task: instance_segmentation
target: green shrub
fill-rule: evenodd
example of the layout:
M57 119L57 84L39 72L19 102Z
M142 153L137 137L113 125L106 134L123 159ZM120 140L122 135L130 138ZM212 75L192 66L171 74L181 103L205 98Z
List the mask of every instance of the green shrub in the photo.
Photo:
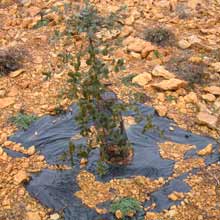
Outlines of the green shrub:
M13 124L15 124L18 129L20 129L27 130L32 123L37 120L38 117L34 115L29 115L21 112L19 113L15 116L11 117L10 120Z
M140 202L133 198L123 198L121 199L116 201L112 203L110 208L110 212L114 214L116 213L116 211L120 210L123 218L129 214L130 213L135 213L142 210L142 207Z
M107 84L103 83L103 80L108 79L110 71L118 72L123 68L123 59L115 60L110 64L102 59L102 56L108 55L111 49L110 44L97 37L97 33L104 28L112 29L117 27L114 26L117 15L115 14L111 14L107 17L101 17L94 6L87 2L84 9L77 15L73 15L67 23L74 26L75 34L80 35L83 33L87 42L84 47L77 48L78 52L74 58L76 59L71 62L73 57L71 55L65 56L63 62L70 62L75 71L70 71L68 74L70 78L69 82L71 86L71 93L77 102L79 109L76 119L81 128L81 135L90 139L89 136L94 138L92 130L89 127L89 123L93 121L96 132L96 141L99 145L102 159L111 160L110 152L115 152L116 147L120 153L117 155L124 156L124 149L128 147L127 138L125 134L121 113L121 111L125 109L125 107L122 103L118 102L116 95L109 89ZM82 61L86 60L86 66L82 67ZM88 140L88 146L92 141Z
M171 42L174 38L174 34L169 30L165 28L159 27L155 27L153 28L149 28L144 31L144 39L151 42L156 44L159 45L163 45L170 44Z

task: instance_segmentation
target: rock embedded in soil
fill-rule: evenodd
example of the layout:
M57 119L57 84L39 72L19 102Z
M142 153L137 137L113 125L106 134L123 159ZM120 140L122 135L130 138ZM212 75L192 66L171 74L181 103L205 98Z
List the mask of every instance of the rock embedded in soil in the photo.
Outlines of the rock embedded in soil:
M4 89L0 89L0 98L2 98L6 95L6 91Z
M15 100L15 98L11 97L6 97L4 98L0 98L0 109L6 108L7 107L13 104L14 104Z
M185 102L190 103L194 103L194 104L198 103L198 98L196 93L195 92L191 92L185 96L184 97Z
M166 116L166 115L168 111L168 110L167 106L160 104L162 105L156 105L155 108L159 116L162 117Z
M14 179L16 184L18 185L25 182L29 180L29 176L28 173L22 170L20 171L15 175Z
M151 220L157 220L158 219L158 215L154 212L147 212L145 216L145 219L148 220L148 219Z
M196 153L200 156L204 156L209 155L212 153L213 149L212 144L208 144L206 147Z
M27 212L26 215L26 219L29 220L42 220L42 219L38 212Z
M145 44L145 46L141 52L141 56L142 58L146 58L149 54L152 50L153 51L157 49L152 43L146 41Z
M210 93L214 95L220 95L220 87L216 86L208 86L210 87L205 87L204 90L205 91Z
M127 49L129 51L137 52L139 53L144 49L146 44L144 43L147 43L143 40L139 38L134 38L133 41L132 41L128 44Z
M182 49L186 49L190 47L191 45L192 44L188 41L184 39L182 41L181 39L178 43L178 46Z
M220 62L215 62L217 63L212 63L211 65L214 69L216 72L220 73Z
M152 73L152 75L158 77L162 77L166 79L171 79L176 77L175 74L172 73L165 69L165 67L160 65L156 65L153 70Z
M1 146L0 148L0 154L1 156L4 152Z
M177 90L177 89L185 87L187 84L187 82L183 80L177 79L171 79L169 80L164 80L159 83L156 83L152 85L154 87L158 89L165 90L163 91L172 90Z
M123 218L123 214L122 214L121 210L117 210L115 213L116 218L118 219L122 219Z
M60 219L60 215L57 213L52 214L50 216L50 220L59 220Z
M124 40L123 44L127 46L127 50L131 52L141 53L141 55L143 58L147 56L149 52L154 50L157 48L149 42L146 41L140 38L128 37L128 38Z
M133 76L132 83L135 83L141 86L143 86L149 83L152 79L152 77L150 73L143 73L138 75L134 77Z
M14 78L18 76L24 72L26 70L22 69L21 69L11 72L9 76L12 78Z
M207 93L209 94L202 95L202 98L206 101L210 102L214 102L216 99L216 98L213 94Z
M120 34L120 37L127 37L133 32L133 28L129 26L125 26L122 30Z
M203 125L205 125L211 128L215 128L213 129L217 128L217 123L218 119L217 117L206 112L199 112L197 116L196 115L197 121L197 123Z
M29 147L27 151L28 155L33 155L36 151L35 146L30 146L32 147Z
M177 201L183 199L184 198L184 194L180 192L174 192L170 194L169 193L168 198L173 201Z
M133 52L130 52L130 54L133 58L137 59L141 59L141 57L140 53L135 52L131 51Z
M215 109L215 110L219 111L220 109L220 98L218 98L214 103L214 105L213 105Z
M88 163L88 159L84 158L83 157L80 161L80 165L83 166L84 166Z

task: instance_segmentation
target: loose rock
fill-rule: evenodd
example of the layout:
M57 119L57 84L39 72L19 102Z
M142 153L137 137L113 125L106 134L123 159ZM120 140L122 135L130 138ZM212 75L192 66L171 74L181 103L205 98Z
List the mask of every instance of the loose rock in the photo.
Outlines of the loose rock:
M214 95L220 95L220 87L216 86L211 86L209 87L205 87L204 90L205 91L210 93Z
M184 39L182 41L181 39L178 43L179 47L182 49L186 49L190 47L191 45L192 44L188 41Z
M172 73L168 71L163 67L165 66L157 65L156 65L152 72L153 77L154 76L163 77L166 79L170 79L175 78L175 74Z
M59 220L60 217L58 213L53 213L55 214L50 215L50 220Z
M10 73L10 77L14 78L18 76L25 71L24 69L21 69L14 71Z
M141 86L143 86L149 83L152 79L152 77L150 73L144 73L140 74L136 76L132 79L132 83L135 83Z
M189 94L184 97L184 100L189 103L193 103L196 104L198 102L198 98L196 93L194 92L190 92Z
M220 73L220 62L215 62L217 63L212 63L211 65L214 69L216 72Z
M197 116L197 123L204 125L206 125L211 128L216 128L218 119L217 117L206 112L200 112Z
M6 91L2 89L0 91L0 98L4 97L6 95Z
M35 146L32 146L28 148L27 152L29 155L33 155L36 151Z
M7 107L13 104L14 104L15 100L13 97L6 97L4 98L0 98L0 109L6 108Z
M121 211L119 210L118 209L115 213L116 218L118 219L122 219L123 217L123 215Z
M14 178L15 182L17 185L27 181L29 180L29 176L27 172L23 171L19 171L15 176Z
M149 54L150 52L156 50L156 47L151 43L146 41L145 44L145 46L141 52L141 56L142 58L146 58Z
M41 220L41 219L40 215L36 212L27 212L26 215L27 220Z
M88 163L88 159L84 158L83 157L80 161L80 165L86 165Z
M208 144L206 147L196 153L200 156L205 156L211 154L213 150L212 144Z
M187 85L186 81L185 81L178 79L172 79L168 80L164 80L159 83L153 84L152 86L162 90L175 90L186 86Z
M209 94L202 95L202 98L207 101L212 102L214 102L216 98L214 95L209 93Z

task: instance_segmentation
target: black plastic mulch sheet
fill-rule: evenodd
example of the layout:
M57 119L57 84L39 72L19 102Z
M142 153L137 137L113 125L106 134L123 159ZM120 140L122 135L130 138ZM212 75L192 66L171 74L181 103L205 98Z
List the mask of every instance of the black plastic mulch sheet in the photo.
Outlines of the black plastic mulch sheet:
M142 105L138 107L144 116L151 115L153 124L165 132L163 137L158 129L153 129L148 131L143 134L142 130L146 122L144 121L138 124L133 125L126 130L129 139L134 149L134 158L130 165L121 167L115 166L109 167L109 172L101 179L96 172L96 163L99 157L99 150L95 149L90 153L88 165L86 169L96 175L99 181L108 181L113 178L128 178L134 176L140 175L155 179L161 177L168 178L172 174L175 161L160 158L158 143L166 141L171 141L180 143L197 145L197 149L188 151L185 156L185 159L191 157L197 157L196 152L211 143L214 150L212 154L204 158L207 165L219 161L218 144L214 139L197 135L174 126L173 121L158 116L153 108ZM59 211L63 211L65 220L98 220L103 219L110 220L115 218L110 214L100 216L94 210L87 207L73 194L80 189L79 188L76 181L76 177L79 172L79 159L74 155L75 167L71 170L66 171L48 170L44 170L37 174L32 174L32 180L28 183L26 187L30 194L37 199L44 205ZM60 159L62 154L68 150L69 142L71 137L79 133L79 128L74 119L77 112L77 106L73 105L66 114L55 116L45 116L32 124L28 130L24 131L20 131L11 137L11 140L22 144L26 147L33 145L44 155L49 164L70 164L70 160L65 162ZM183 180L189 175L186 173L181 176L164 185L161 189L151 194L151 199L142 205L146 207L155 202L157 206L154 211L159 212L175 204L179 204L180 201L176 202L170 200L166 197L173 191L182 192L187 192L191 189ZM143 219L144 213L140 212L134 219ZM176 129L173 131L168 130L171 125ZM135 115L133 111L125 115ZM107 207L111 204L107 203L101 205ZM78 142L85 143L83 139ZM13 153L12 156L17 156Z

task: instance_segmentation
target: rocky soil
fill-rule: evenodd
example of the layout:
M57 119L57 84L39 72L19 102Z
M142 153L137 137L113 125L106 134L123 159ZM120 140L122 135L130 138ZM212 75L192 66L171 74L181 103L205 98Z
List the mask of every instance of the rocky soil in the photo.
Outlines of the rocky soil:
M219 140L220 134L220 0L157 0L153 1L139 0L93 0L101 14L106 14L126 5L126 9L121 19L122 29L118 31L109 32L105 30L99 36L114 41L118 40L110 57L104 57L104 59L123 58L126 65L126 69L116 74L112 72L108 81L118 97L127 102L134 92L143 94L147 97L143 102L154 107L160 116L173 119L180 127L201 135L208 136ZM28 194L24 186L25 182L29 181L31 172L39 172L42 168L57 169L68 169L68 167L52 167L46 164L44 157L37 152L33 146L26 150L19 144L8 141L8 137L16 131L16 127L8 120L17 113L22 111L40 116L47 114L55 114L57 109L66 109L72 102L68 95L67 73L72 67L62 61L59 54L70 53L75 54L74 44L83 44L83 37L68 39L59 35L65 28L65 18L74 13L81 7L81 3L77 1L4 0L0 3L0 147L0 220L55 220L61 219L61 215L43 206ZM176 162L173 176L177 176L194 168L200 168L199 173L190 176L186 182L193 188L189 193L183 194L174 192L168 197L174 201L184 199L179 206L174 206L169 209L157 214L147 210L145 219L206 220L220 220L220 165L216 164L206 167L202 156L212 153L212 145L204 146L203 150L196 152L201 157L194 159L182 160L185 152L196 147L169 142L160 144L160 153L163 158L175 160ZM101 213L107 211L97 209L96 205L104 201L112 200L113 196L109 191L110 187L116 189L122 196L130 196L142 201L148 199L145 194L151 192L165 183L163 179L153 181L145 177L135 177L138 179L113 180L104 184L96 181L94 176L87 172L83 172L77 177L81 190L75 194L85 204ZM29 157L12 158L5 152L5 147L25 154ZM42 23L42 12L47 12L43 17L47 22ZM66 6L72 2L72 7ZM128 82L121 83L127 78ZM170 126L170 130L176 129Z

